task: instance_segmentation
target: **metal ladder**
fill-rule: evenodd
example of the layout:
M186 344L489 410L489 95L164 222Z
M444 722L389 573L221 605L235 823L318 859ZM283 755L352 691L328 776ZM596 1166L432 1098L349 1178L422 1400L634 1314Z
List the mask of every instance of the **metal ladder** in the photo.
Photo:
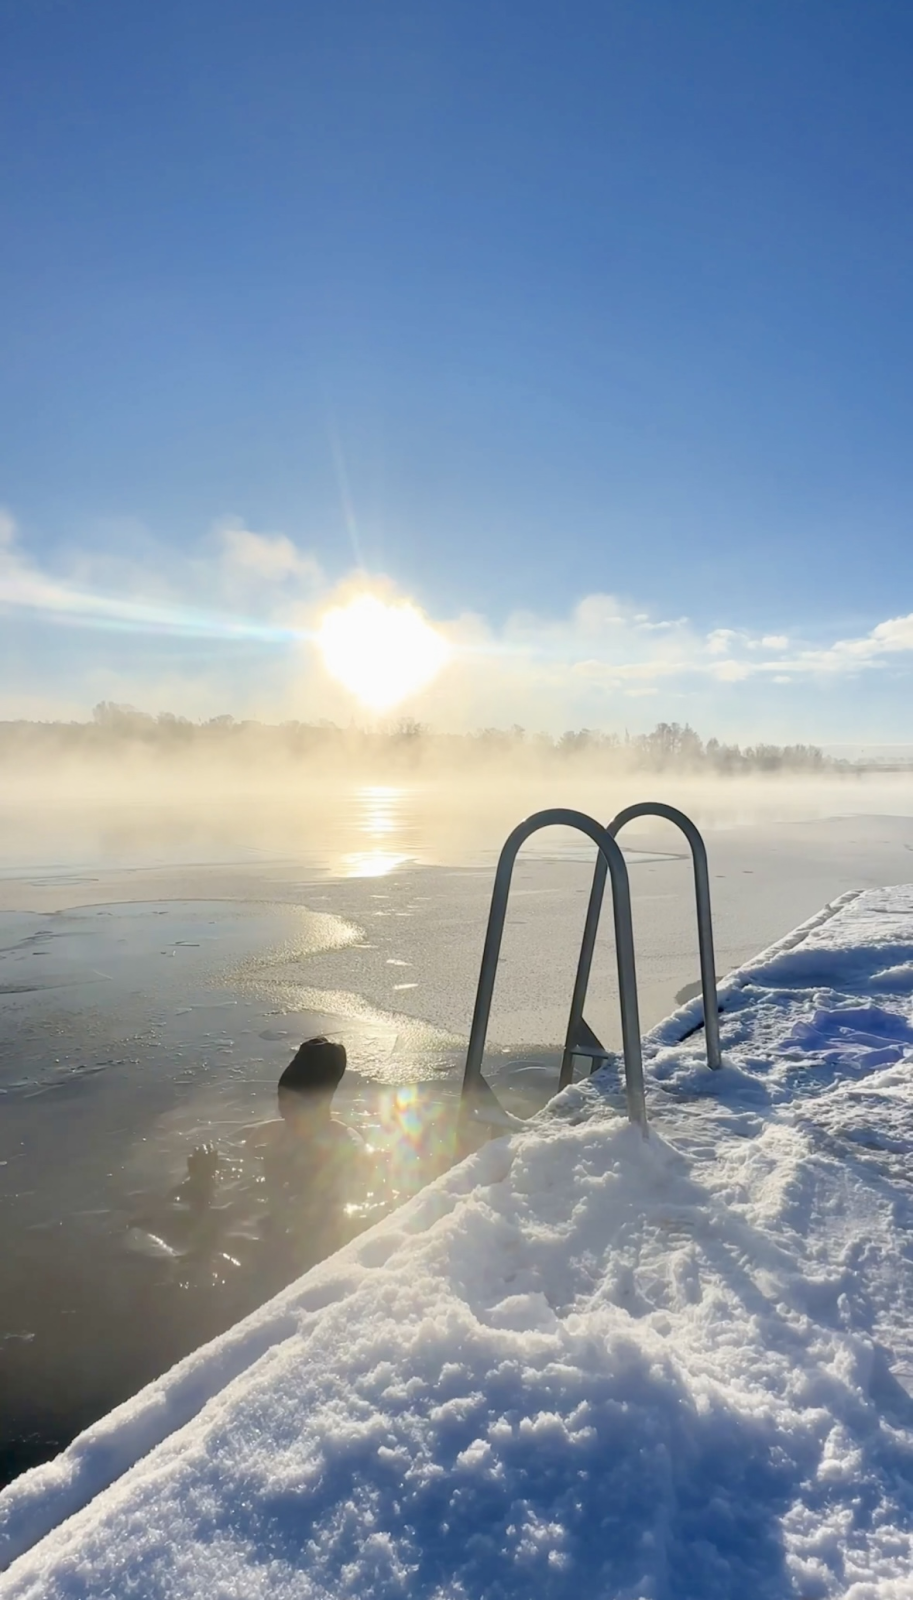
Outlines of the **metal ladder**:
M721 1065L721 1054L708 864L705 843L695 824L683 812L661 802L644 802L626 807L608 824L607 831L613 839L628 822L643 816L657 816L673 823L684 835L690 847L693 865L707 1062L709 1068L718 1069ZM606 874L603 857L599 854L595 867L574 988L558 1087L564 1088L572 1079L574 1056L586 1056L597 1062L608 1055L585 1020L583 1015L605 888Z
M535 833L549 826L566 826L587 835L598 849L574 987L559 1079L559 1089L571 1082L575 1056L589 1057L593 1070L611 1056L584 1019L584 1009L607 877L611 878L613 911L628 1119L647 1133L647 1126L630 892L627 867L615 835L636 816L657 815L677 825L688 840L693 860L707 1057L709 1067L718 1068L721 1064L715 966L706 847L696 825L679 810L658 802L647 802L625 808L605 827L580 811L556 807L533 814L512 831L502 849L496 870L464 1073L461 1106L461 1124L477 1120L519 1127L521 1120L505 1112L482 1075L482 1062L514 864L520 848Z

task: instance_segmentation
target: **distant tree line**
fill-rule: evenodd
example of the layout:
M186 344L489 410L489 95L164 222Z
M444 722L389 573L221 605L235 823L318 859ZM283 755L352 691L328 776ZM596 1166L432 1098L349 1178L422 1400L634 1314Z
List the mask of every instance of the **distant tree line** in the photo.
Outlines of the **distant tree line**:
M369 760L397 767L441 764L456 767L471 763L512 763L519 767L558 762L586 763L600 770L624 767L655 771L711 772L730 776L757 773L852 773L865 770L864 764L831 758L815 745L760 743L743 747L711 738L706 741L688 724L661 722L648 734L621 735L586 728L567 731L556 737L514 726L508 729L484 728L469 734L440 734L408 717L381 729L342 728L330 722L307 723L291 720L275 724L233 718L229 713L198 722L165 711L156 715L106 700L95 707L89 722L0 722L0 762L48 756L92 757L125 753L299 760L318 759L333 766Z
M546 735L535 735L535 744L567 759L585 756L603 756L648 770L685 769L732 773L786 770L808 772L850 770L853 764L827 756L818 746L803 744L782 746L764 743L742 747L713 738L705 742L689 724L660 722L650 733L624 736L589 729L569 730L554 740ZM526 736L522 728L514 727L508 732L488 728L470 737L480 744L505 753L522 742Z

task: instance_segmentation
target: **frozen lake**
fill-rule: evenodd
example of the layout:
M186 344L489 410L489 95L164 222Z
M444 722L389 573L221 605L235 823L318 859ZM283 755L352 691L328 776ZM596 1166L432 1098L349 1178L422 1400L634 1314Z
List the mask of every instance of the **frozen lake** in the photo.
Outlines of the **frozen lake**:
M0 873L0 1193L5 1221L0 1287L0 1412L4 1419L2 1470L8 1476L40 1458L220 1324L229 1303L208 1303L201 1321L177 1315L148 1264L129 1250L130 1214L181 1178L189 1150L206 1139L228 1146L242 1128L275 1112L275 1080L302 1037L323 1030L345 1040L351 1068L336 1108L382 1146L381 1098L387 1087L421 1081L427 1098L451 1104L459 1084L495 861L505 833L528 810L560 800L606 814L633 796L554 795L448 796L406 786L354 786L273 805L117 806L89 797L79 807L7 810ZM710 857L719 973L738 965L844 890L913 879L913 784L822 784L689 793L657 784L639 786L685 806L704 827ZM556 1071L591 870L590 848L558 831L542 835L519 861L489 1039L498 1083L514 1084L514 1105ZM650 822L624 835L635 907L642 1022L645 1028L664 1016L698 979L690 860L675 830ZM588 1018L610 1045L618 1039L611 942L604 937L594 967Z

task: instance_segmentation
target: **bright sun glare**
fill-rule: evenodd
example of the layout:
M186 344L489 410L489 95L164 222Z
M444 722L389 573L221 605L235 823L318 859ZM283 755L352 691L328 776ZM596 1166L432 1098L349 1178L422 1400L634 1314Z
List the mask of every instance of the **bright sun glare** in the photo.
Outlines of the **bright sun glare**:
M370 594L361 594L344 605L325 612L316 638L328 672L368 707L385 711L430 684L447 661L451 648L409 601L387 603Z

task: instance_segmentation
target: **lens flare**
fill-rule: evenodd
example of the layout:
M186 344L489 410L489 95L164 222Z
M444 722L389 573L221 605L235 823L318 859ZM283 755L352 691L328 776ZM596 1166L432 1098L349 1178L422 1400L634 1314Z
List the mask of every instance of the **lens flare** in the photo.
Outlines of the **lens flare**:
M384 1092L378 1097L377 1106L381 1142L391 1185L398 1196L411 1193L452 1164L455 1127L455 1109L452 1102L439 1098L427 1085L407 1084Z
M373 594L361 594L344 605L325 612L316 637L327 671L366 706L379 711L388 709L431 684L448 660L451 650L444 639L409 601L386 603Z

